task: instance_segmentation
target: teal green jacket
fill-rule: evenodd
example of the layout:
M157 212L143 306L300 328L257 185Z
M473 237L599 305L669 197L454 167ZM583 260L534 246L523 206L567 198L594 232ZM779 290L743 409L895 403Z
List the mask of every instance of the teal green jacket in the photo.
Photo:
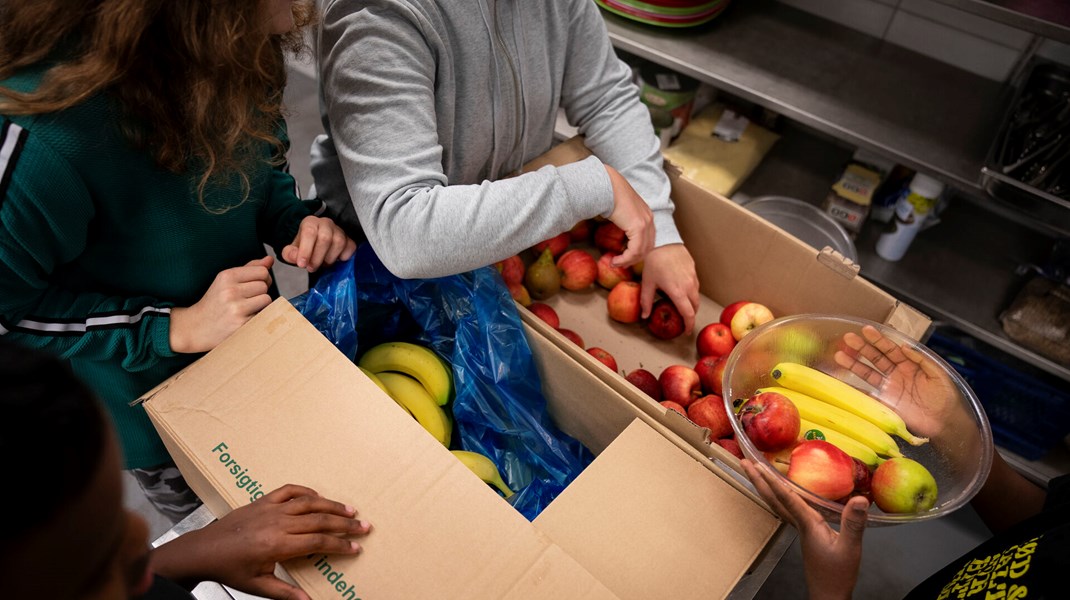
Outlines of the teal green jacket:
M239 184L207 189L204 203L213 208L235 206L223 213L211 213L197 199L195 174L175 174L157 167L149 155L132 147L120 132L118 104L104 94L58 113L25 116L0 116L0 336L67 358L74 370L105 402L119 434L127 468L146 468L169 462L169 456L142 408L128 404L196 359L197 355L175 355L169 344L170 308L191 305L201 298L219 272L265 256L265 243L278 251L293 240L301 220L312 212L297 196L294 179L282 167L269 165L270 150L265 143L264 161L250 174L251 192L244 203ZM21 74L0 84L4 89L31 90L41 78L38 72Z

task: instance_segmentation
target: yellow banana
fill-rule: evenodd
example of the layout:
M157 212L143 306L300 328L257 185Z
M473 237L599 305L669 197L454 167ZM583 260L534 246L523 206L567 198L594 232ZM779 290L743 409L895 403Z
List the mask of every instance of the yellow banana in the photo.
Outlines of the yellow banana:
M406 405L395 399L394 399L389 390L382 382L377 375L362 367L358 367L367 377L389 396L402 408L411 416L412 414Z
M398 402L403 405L428 432L445 446L449 447L452 431L452 422L445 410L434 401L417 379L401 373L385 371L377 374L391 396Z
M816 399L806 394L782 387L766 387L755 392L777 392L789 398L797 408L802 419L827 427L852 438L866 445L879 455L894 457L902 456L894 439L889 435L871 422L845 410Z
M802 393L855 414L873 423L887 433L896 435L915 446L928 442L928 438L918 437L909 432L904 421L895 411L874 398L850 385L820 371L797 363L783 362L776 365L771 372L772 377L782 386Z
M418 380L438 405L443 406L448 403L452 389L450 368L431 349L421 345L405 342L386 342L373 347L363 354L357 365L376 374L389 371L404 373Z
M836 446L850 456L857 458L869 467L874 468L882 461L872 448L843 433L829 427L821 425L805 419L801 419L800 430L800 439L805 439L808 433L815 430L819 432L824 440Z
M508 498L514 494L508 487L501 477L496 465L487 457L479 453L461 450L452 450L451 452L478 477L485 482L492 485L502 492L505 498Z

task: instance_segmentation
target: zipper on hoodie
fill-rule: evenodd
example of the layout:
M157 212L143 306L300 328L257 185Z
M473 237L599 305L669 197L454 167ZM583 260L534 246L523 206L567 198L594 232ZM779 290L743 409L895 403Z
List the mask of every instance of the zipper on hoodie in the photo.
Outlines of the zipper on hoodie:
M490 0L491 8L494 40L500 48L504 56L513 80L514 102L516 125L514 135L514 143L510 156L515 156L520 146L524 125L522 111L522 97L519 74L514 61L503 39L499 24L498 13L498 1Z

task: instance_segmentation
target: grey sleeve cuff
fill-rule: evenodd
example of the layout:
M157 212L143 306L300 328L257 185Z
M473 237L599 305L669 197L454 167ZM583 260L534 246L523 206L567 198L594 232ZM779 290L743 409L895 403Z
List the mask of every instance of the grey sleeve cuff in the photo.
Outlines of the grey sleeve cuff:
M612 185L603 163L594 155L577 162L557 167L558 173L564 186L567 196L577 215L576 221L594 214L607 217L612 213L614 206Z
M653 212L655 228L655 247L659 247L676 243L684 243L676 227L673 215L673 208L667 209L657 210Z

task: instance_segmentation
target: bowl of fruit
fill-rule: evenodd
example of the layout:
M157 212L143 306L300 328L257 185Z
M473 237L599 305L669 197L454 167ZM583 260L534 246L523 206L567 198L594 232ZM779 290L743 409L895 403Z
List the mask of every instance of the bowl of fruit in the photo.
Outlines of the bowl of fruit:
M967 503L983 485L991 466L993 445L991 429L979 400L962 377L937 354L897 330L873 321L845 316L805 314L779 318L757 327L741 339L727 359L723 377L724 400L742 453L762 468L770 468L828 520L837 524L846 501L857 494L870 499L868 523L877 526L933 519L949 514Z

